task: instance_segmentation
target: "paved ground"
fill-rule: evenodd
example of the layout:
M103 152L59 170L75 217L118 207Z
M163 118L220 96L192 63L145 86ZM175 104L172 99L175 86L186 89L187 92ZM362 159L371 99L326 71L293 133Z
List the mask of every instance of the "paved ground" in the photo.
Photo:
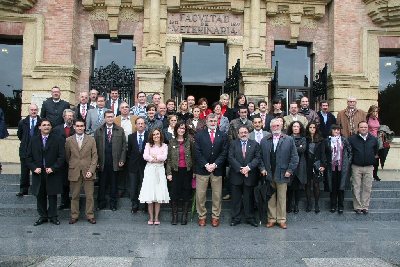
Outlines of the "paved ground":
M67 212L60 217L61 225L46 224L36 227L32 226L37 216L30 213L28 208L26 213L17 212L13 215L3 212L0 217L0 266L107 266L282 266L400 266L400 224L398 220L391 221L390 216L385 216L389 221L376 221L372 215L361 215L355 219L349 210L342 216L324 211L317 215L301 211L297 217L289 216L288 229L282 230L276 227L271 229L261 226L257 228L244 224L233 227L229 226L229 210L223 211L223 224L217 228L211 228L210 223L204 228L199 228L194 221L185 226L171 226L168 221L170 217L166 210L162 211L161 226L147 226L147 214L140 212L132 216L126 207L114 212L107 210L97 214L98 224L92 225L82 219L75 225L69 225ZM22 201L20 205L33 205L28 201ZM9 194L9 198L15 197L15 193Z

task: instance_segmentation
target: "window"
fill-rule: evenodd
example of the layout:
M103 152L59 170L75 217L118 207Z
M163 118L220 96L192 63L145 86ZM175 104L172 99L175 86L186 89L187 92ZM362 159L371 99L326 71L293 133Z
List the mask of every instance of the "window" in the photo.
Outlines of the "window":
M392 52L381 52L380 57L380 73L378 101L380 110L379 114L381 123L387 125L394 131L396 135L400 135L400 122L398 119L398 104L400 100L400 53Z
M18 123L21 118L22 75L22 40L18 39L0 39L0 107L4 110L6 123L10 127L17 127Z
M283 44L276 44L274 53L272 59L272 68L274 69L276 65L276 61L278 61L278 68L279 86L287 86L306 87L310 86L311 60L309 52L309 47L304 45L299 45L295 47L290 46ZM307 84L305 81L306 78Z
M121 69L124 65L127 68L131 69L134 67L136 59L135 56L135 50L133 46L133 38L119 39L98 38L94 47L94 68L98 68L101 66L105 67L109 65L113 60Z

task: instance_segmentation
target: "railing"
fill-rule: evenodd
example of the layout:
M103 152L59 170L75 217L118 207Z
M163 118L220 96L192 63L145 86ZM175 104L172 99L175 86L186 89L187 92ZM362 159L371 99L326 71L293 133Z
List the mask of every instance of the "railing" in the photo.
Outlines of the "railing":
M181 72L178 64L176 60L176 56L173 56L173 67L172 71L171 90L171 95L172 99L174 99L176 103L179 103L181 100L183 92L183 88Z
M240 87L240 80L241 76L240 67L240 59L238 59L235 65L228 72L228 76L224 83L224 93L226 93L230 95L231 100L232 100L238 95Z

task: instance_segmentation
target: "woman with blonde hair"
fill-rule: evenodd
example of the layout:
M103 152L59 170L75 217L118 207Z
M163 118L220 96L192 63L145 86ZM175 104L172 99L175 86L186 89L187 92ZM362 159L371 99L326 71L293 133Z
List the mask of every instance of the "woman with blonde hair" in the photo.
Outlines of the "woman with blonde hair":
M377 138L381 138L378 135L379 130L380 126L379 113L379 107L376 105L371 105L368 110L367 114L366 119L368 126L368 132L372 135ZM374 166L373 173L373 177L375 181L379 181L381 180L377 174L379 165L379 159L377 158L375 163Z

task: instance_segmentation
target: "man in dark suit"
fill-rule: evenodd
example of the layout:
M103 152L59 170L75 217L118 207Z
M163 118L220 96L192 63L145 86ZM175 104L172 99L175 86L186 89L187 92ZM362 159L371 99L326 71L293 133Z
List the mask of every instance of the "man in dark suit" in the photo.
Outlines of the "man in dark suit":
M321 134L323 138L327 138L331 133L331 126L336 123L336 119L334 115L330 112L329 111L329 105L328 101L325 100L320 102L320 111L317 112L319 119L319 129Z
M139 208L139 202L138 197L143 179L144 169L147 162L143 158L143 154L146 143L148 139L148 131L145 131L146 127L146 124L144 119L140 117L136 119L136 131L128 136L128 149L127 153L128 163L129 178L130 182L131 196L132 207L131 212L136 213Z
M73 124L74 113L75 112L70 109L65 109L63 113L64 124L59 125L53 128L53 134L57 135L60 137L64 144L65 144L65 140L69 137L75 134L75 129L74 131ZM59 207L59 210L67 209L70 208L70 200L69 196L70 190L70 184L68 178L68 164L66 161L64 165L64 170L61 175L63 176L63 191L61 195L61 202Z
M106 101L105 103L105 98L102 94L97 97L97 107L89 110L87 115L86 118L86 134L93 136L94 132L104 123L104 113L107 109L105 107Z
M37 114L38 112L38 108L36 104L30 104L28 108L29 115L25 118L19 121L17 135L20 141L19 153L20 159L21 176L20 181L20 191L15 196L21 197L25 195L28 195L28 191L30 186L30 180L29 173L30 175L30 170L26 164L26 160L28 153L27 149L30 141L32 137L37 135L41 132L38 127L40 125L41 119Z
M52 124L52 127L56 127L58 125L63 124L63 111L70 108L70 104L66 101L60 99L61 93L60 88L56 86L54 86L51 90L51 98L49 98L43 102L40 115L41 118L45 118L49 119Z
M207 116L207 128L196 133L195 137L196 183L196 201L199 218L198 222L199 226L205 226L207 210L205 206L206 198L206 193L209 181L211 182L212 194L212 218L211 222L213 227L218 227L221 209L222 177L224 165L227 156L228 148L228 138L226 134L217 129L217 115L212 113Z
M272 228L277 222L282 229L287 229L286 218L286 198L287 186L294 171L297 167L299 161L299 157L297 151L293 138L282 133L283 124L281 120L277 119L273 119L271 122L271 130L272 134L263 138L260 144L261 161L260 162L260 169L263 176L267 176L266 179L270 181L273 187L276 188L276 192L273 194L268 202L268 222L266 225L267 228Z
M231 211L232 215L231 226L234 226L240 223L242 202L243 201L244 212L247 223L257 228L258 225L255 220L254 207L254 188L257 184L259 176L259 169L258 169L260 158L260 151L259 144L255 141L249 139L249 131L245 125L239 127L238 133L239 139L231 141L229 149L230 176L232 199L232 206Z
M40 135L34 136L31 139L28 149L27 165L32 172L32 192L37 198L37 210L39 214L39 219L35 222L34 226L40 225L50 220L50 222L56 225L60 224L57 213L57 194L61 194L62 190L63 178L62 173L65 160L64 142L56 135L50 133L52 128L51 123L48 119L43 118L39 127L40 131ZM47 208L47 199L49 204Z
M121 170L125 163L126 157L126 140L123 128L118 126L114 122L114 114L110 109L104 112L105 123L96 130L94 136L95 138L98 156L99 177L98 210L106 208L106 201L105 197L106 193L106 188L110 185L110 209L113 211L117 210L117 182L118 172Z
M89 110L94 108L93 106L88 103L89 97L88 93L86 92L81 92L80 95L80 101L74 109L73 109L75 113L74 119L77 120L82 120L86 122L86 117L88 113Z
M119 95L118 88L112 88L110 92L110 98L106 103L106 108L114 112L115 117L119 116L121 113L119 107L122 101L119 99Z
M263 130L263 123L261 117L257 116L256 115L253 119L253 123L254 131L252 131L249 135L249 139L254 140L259 144L264 137L271 134L267 131Z

